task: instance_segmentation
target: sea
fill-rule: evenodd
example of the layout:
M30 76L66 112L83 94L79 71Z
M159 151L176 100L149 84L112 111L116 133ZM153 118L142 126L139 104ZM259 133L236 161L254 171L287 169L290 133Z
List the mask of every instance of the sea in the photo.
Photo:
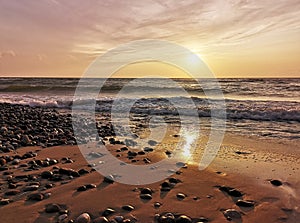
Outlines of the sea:
M226 131L232 133L243 135L253 135L261 137L271 137L291 140L300 139L300 78L264 78L260 79L254 78L241 78L201 79L162 79L148 78L138 80L127 78L114 78L100 81L91 79L65 78L0 78L0 103L6 103L26 105L34 107L44 107L71 110L76 100L76 106L83 110L93 109L98 113L111 111L112 106L117 100L119 112L123 112L122 108L130 106L130 113L154 115L178 116L178 109L184 111L181 115L188 116L196 111L200 120L207 120L211 117L211 109L226 111L226 117L221 116L215 118L226 119ZM209 122L205 121L205 127L209 129Z

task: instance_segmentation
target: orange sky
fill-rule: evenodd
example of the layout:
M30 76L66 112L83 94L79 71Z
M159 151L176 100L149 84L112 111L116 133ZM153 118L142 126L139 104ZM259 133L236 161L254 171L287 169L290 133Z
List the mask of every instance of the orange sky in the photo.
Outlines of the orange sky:
M115 0L107 1L89 0L85 1L73 0L48 0L36 1L30 0L22 1L12 0L8 1L0 0L0 76L41 76L80 77L93 60L110 49L127 42L144 39L157 39L170 41L186 47L199 55L208 65L217 77L300 77L300 0L285 0L275 1L266 0L258 1L236 0L195 0L177 1L169 0L121 1ZM132 73L148 69L149 64L139 64ZM173 68L167 68L167 72L171 72Z

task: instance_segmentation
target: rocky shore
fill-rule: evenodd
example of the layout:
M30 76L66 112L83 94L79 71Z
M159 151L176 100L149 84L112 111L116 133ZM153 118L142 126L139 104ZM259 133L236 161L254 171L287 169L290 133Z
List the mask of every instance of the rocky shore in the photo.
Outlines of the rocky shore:
M242 147L232 144L229 151L226 141L216 160L208 170L201 171L192 163L180 163L181 168L162 181L148 185L135 186L121 184L115 181L115 175L101 176L95 169L96 164L101 164L101 158L108 154L95 152L88 154L95 163L88 162L82 155L77 145L72 128L72 119L69 113L50 109L17 105L0 104L1 111L0 124L1 128L0 175L0 222L28 222L99 223L103 222L122 223L130 222L155 223L189 223L212 222L285 222L296 223L300 219L299 194L298 186L300 186L298 175L299 171L299 157L295 156L290 161L294 163L294 181L287 178L277 170L282 169L278 162L290 164L279 155L268 157L273 166L265 166L263 158L268 156L266 152L257 152L252 148L255 144L244 141L238 142ZM155 142L149 141L149 145L139 152L132 151L130 145L111 137L115 134L104 116L104 121L97 123L99 137L107 147L110 153L126 163L133 163L137 165L145 165L157 162L159 158L154 150ZM264 177L260 168L253 169L247 174L237 174L225 161L234 164L236 169L242 169L244 163L255 166L257 163L270 177ZM172 152L172 139L167 139L171 142L164 149L163 157L167 158ZM90 122L82 116L82 124L89 126ZM94 145L85 144L84 137L80 143L88 148ZM177 134L170 137L176 140Z

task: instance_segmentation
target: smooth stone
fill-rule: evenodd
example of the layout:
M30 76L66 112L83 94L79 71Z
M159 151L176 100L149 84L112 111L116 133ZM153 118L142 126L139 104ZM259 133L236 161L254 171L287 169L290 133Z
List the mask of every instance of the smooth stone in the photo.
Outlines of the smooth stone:
M9 199L1 199L0 201L0 205L6 205L10 203L12 201Z
M83 175L88 173L90 172L84 169L81 169L77 172L81 175Z
M157 208L161 207L162 204L158 202L155 202L154 205L155 208Z
M243 193L235 189L231 189L233 190L229 190L228 194L231 196L236 197L242 197L243 195Z
M192 223L192 222L191 218L185 215L181 215L176 219L176 223Z
M241 219L242 217L240 212L234 209L228 209L224 211L223 214L227 220L231 220L230 221L234 219Z
M62 222L65 221L68 217L68 215L67 214L63 214L58 217L58 222Z
M154 150L154 149L149 147L145 147L143 150L143 151L148 152L153 152Z
M176 197L180 200L184 200L182 199L186 198L186 195L182 193L177 193Z
M152 195L150 194L141 194L140 197L141 199L146 200L151 200L152 199Z
M270 180L270 183L275 186L281 186L282 184L283 183L279 180Z
M52 203L51 204L47 204L45 208L45 212L48 213L53 213L61 211L60 210L60 206L58 204Z
M171 213L167 213L164 215L159 217L158 222L161 223L175 223L175 218L173 214Z
M150 188L142 188L141 190L141 194L148 194L152 195L152 189Z
M246 200L239 199L236 203L237 206L244 207L252 207L256 204L255 203L254 201Z
M45 171L41 173L41 177L45 179L47 179L52 178L53 174L53 172L51 171Z
M131 211L135 209L132 205L124 205L123 207L122 205L122 209L127 211Z
M123 223L124 219L124 217L122 216L115 216L114 219L117 223Z
M173 177L169 179L169 182L172 183L176 184L182 182L178 179Z
M114 183L114 177L111 175L107 175L109 176L105 176L103 181L107 183L111 183L110 184Z
M82 213L80 216L79 215L75 221L75 223L89 223L91 222L91 218L89 214L87 213Z
M86 191L87 189L85 185L78 187L77 190L78 192L82 191Z
M87 189L92 189L98 187L94 184L89 184L85 185Z
M106 217L116 212L115 211L115 210L111 208L107 208L107 209L103 211L102 216Z
M24 188L23 189L24 192L29 191L34 191L38 189L40 187L37 185L30 185L32 186L27 186Z
M34 194L29 194L27 197L28 200L39 201L43 200L44 199L44 195L41 193L32 193Z
M148 143L150 146L154 146L158 144L157 143L155 140L149 140Z

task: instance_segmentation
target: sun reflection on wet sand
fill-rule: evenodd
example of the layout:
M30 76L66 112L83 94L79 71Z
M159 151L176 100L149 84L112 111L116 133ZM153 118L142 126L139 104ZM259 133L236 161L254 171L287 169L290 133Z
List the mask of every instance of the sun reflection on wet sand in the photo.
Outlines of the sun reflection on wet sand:
M184 157L185 158L190 159L191 155L192 155L191 150L193 142L194 143L196 136L191 134L187 135L188 134L184 135L185 143L183 147L182 154Z

